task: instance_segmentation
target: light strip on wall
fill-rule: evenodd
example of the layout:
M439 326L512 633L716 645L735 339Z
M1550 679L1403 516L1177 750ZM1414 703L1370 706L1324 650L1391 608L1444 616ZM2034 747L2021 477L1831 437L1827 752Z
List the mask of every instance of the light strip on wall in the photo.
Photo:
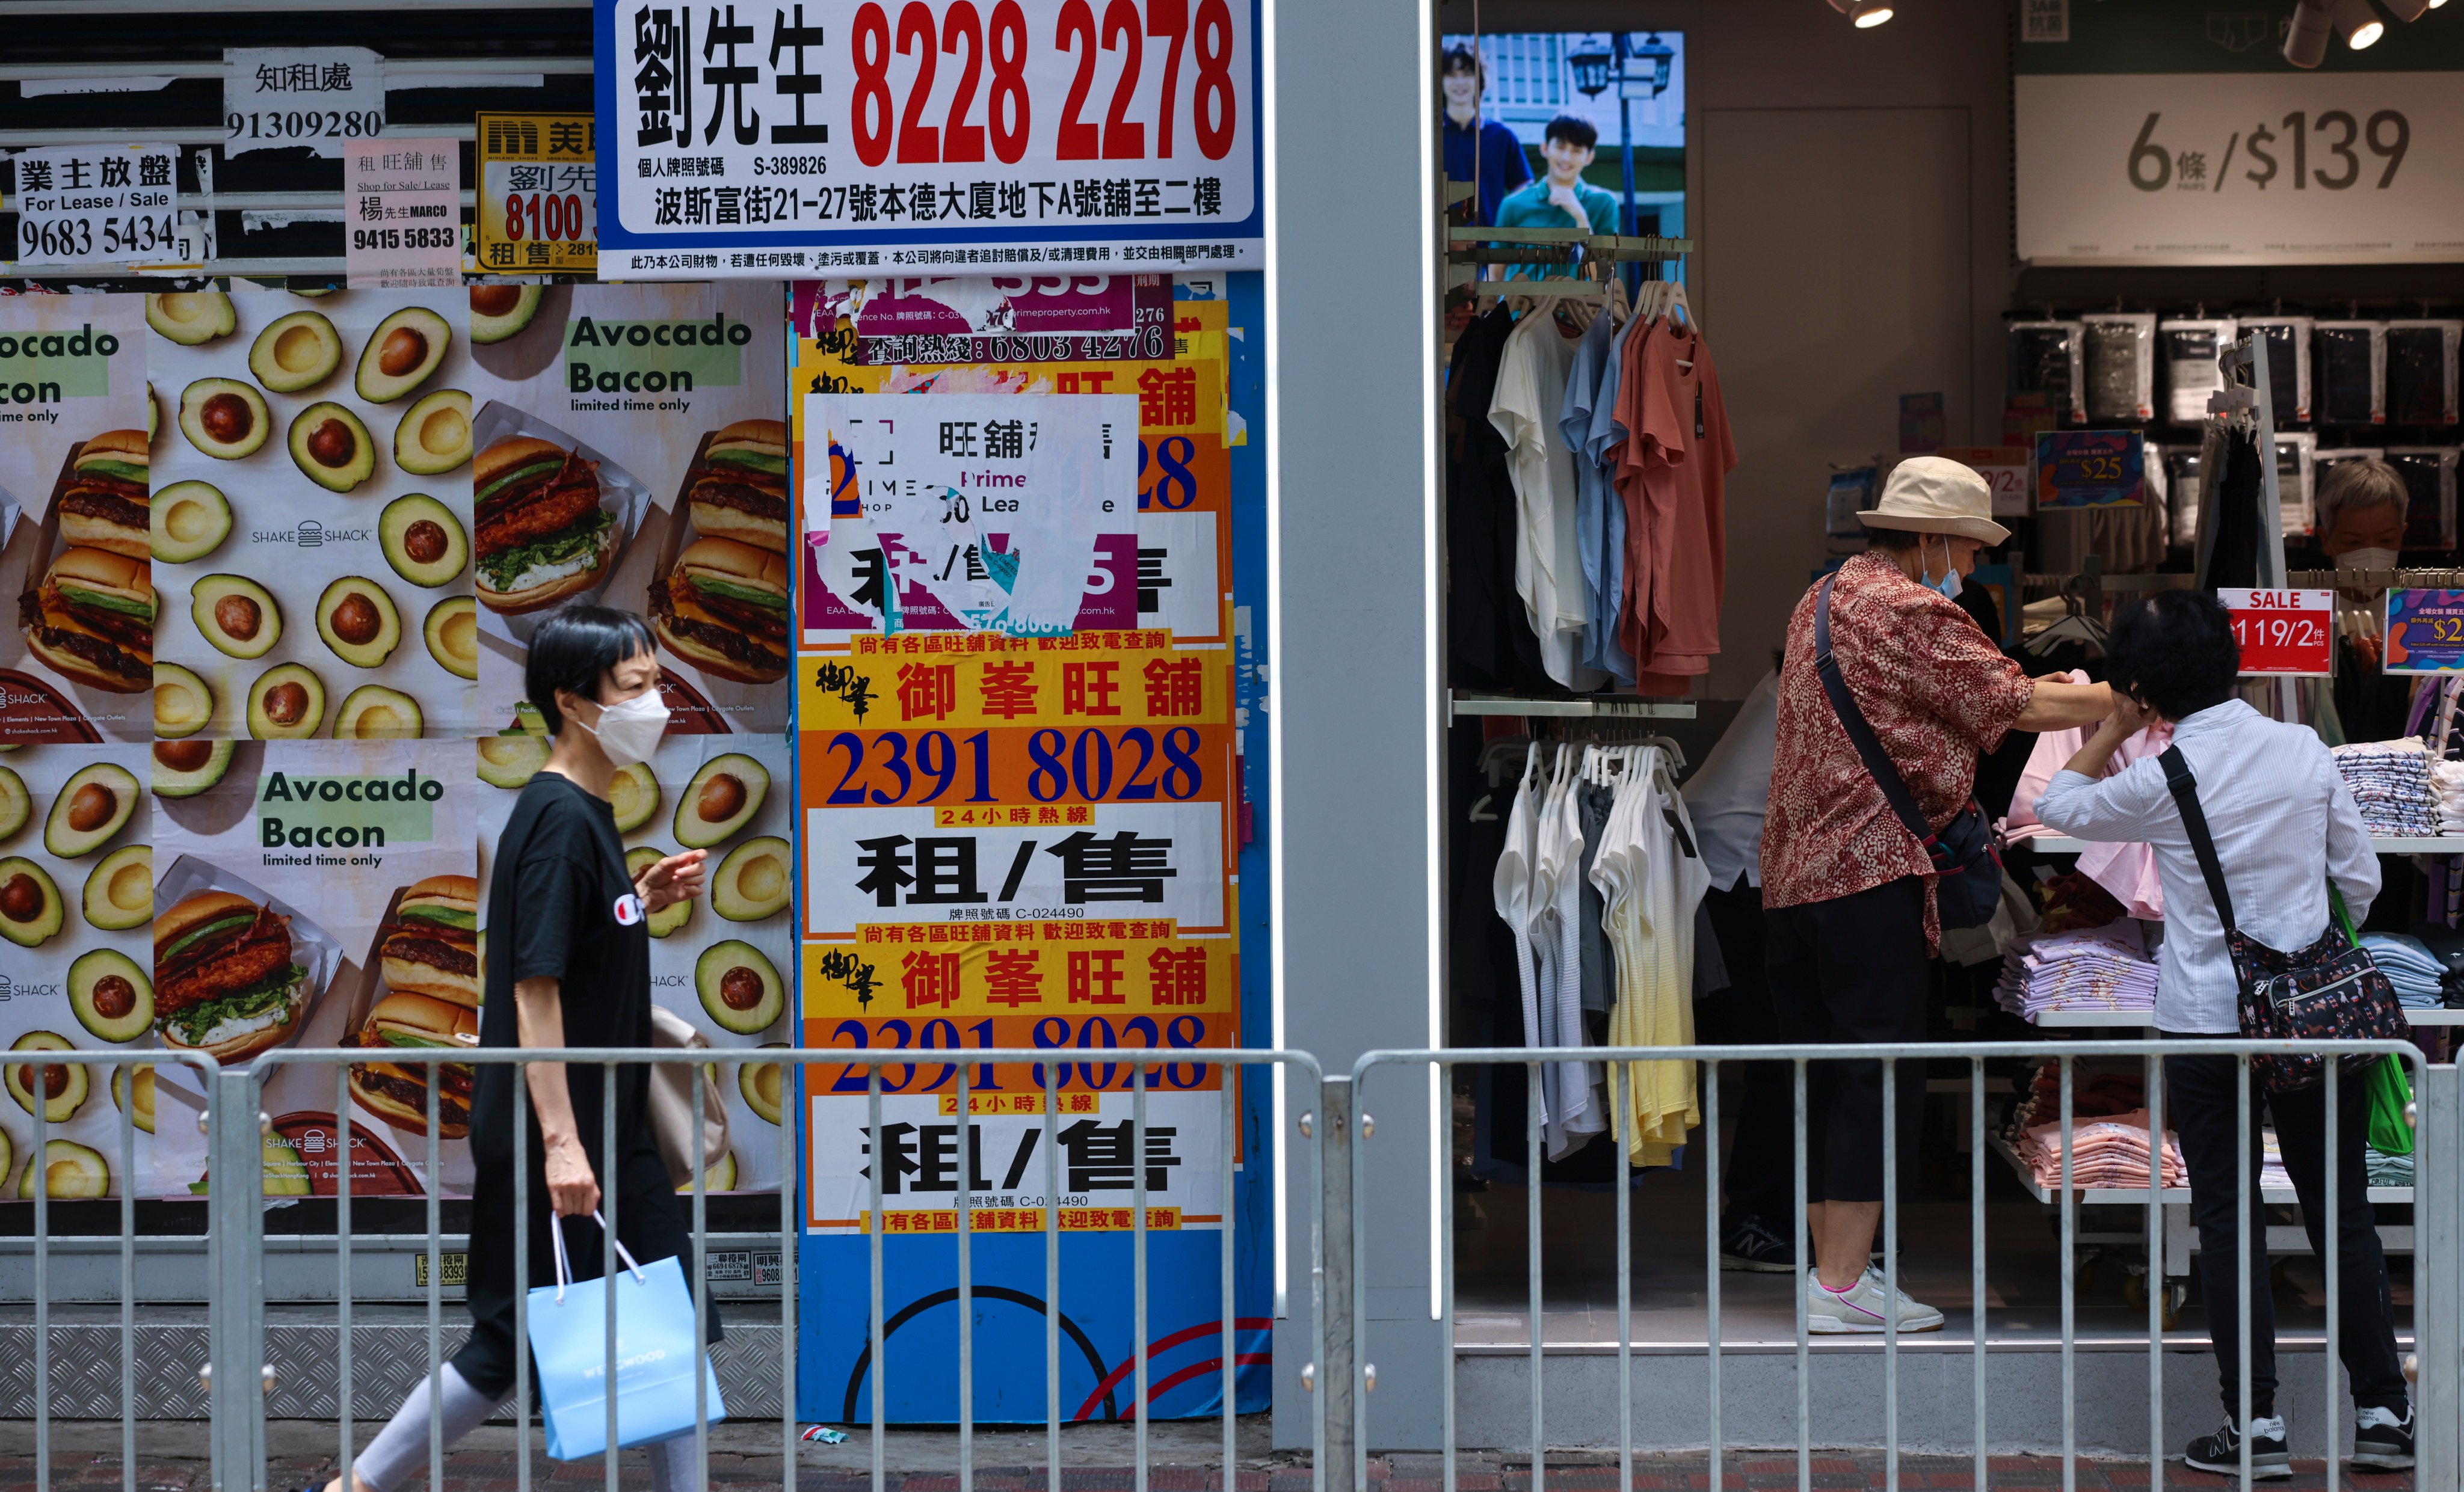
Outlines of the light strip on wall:
M1268 826L1271 1046L1286 1049L1285 804L1283 712L1272 699L1283 679L1284 595L1282 584L1279 370L1281 336L1279 257L1279 193L1276 64L1277 6L1274 0L1263 0L1259 44L1262 50L1260 125L1265 171L1264 226L1265 530L1267 602L1265 650L1268 671L1257 695L1265 714L1269 792ZM1287 1068L1271 1068L1273 1271L1273 1315L1279 1319L1288 1316L1288 1148L1295 1136L1287 1111Z
M1435 110L1419 109L1421 294L1419 308L1422 349L1418 370L1422 403L1421 455L1423 490L1424 827L1427 850L1425 877L1427 1045L1435 1050L1443 1041L1441 815L1443 811L1444 690L1440 643L1442 616L1441 459L1441 409L1437 379L1441 345L1440 303L1442 269ZM1443 1069L1433 1064L1429 1070L1429 1309L1433 1321L1441 1311L1443 1213L1449 1199L1440 1125L1450 1121L1443 1105ZM1437 7L1418 7L1418 77L1437 78Z

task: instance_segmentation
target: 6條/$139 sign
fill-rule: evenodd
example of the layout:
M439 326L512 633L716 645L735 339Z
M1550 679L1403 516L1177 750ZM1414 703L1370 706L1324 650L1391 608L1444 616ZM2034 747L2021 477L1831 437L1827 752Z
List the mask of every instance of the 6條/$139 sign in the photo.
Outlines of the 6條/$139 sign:
M687 5L669 0L596 0L600 154L611 174L600 208L600 274L624 278L801 277L891 272L979 274L1039 267L1158 272L1263 265L1263 222L1257 0L803 0L795 5Z

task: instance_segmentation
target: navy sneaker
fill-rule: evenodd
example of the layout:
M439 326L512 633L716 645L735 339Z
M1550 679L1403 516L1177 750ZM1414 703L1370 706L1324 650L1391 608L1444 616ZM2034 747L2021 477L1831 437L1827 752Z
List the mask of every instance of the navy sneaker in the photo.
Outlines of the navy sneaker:
M2280 1417L2254 1416L2250 1447L2251 1474L2254 1480L2290 1479L2293 1474L2284 1423ZM2241 1438L2230 1417L2217 1433L2190 1441L2184 1459L2190 1467L2238 1478L2241 1468Z
M2351 1463L2357 1466L2399 1470L2414 1467L2414 1421L2412 1408L2408 1404L2401 1412L2378 1407L2365 1407L2357 1410L2355 1437Z
M1770 1229L1759 1218L1749 1214L1722 1221L1720 1268L1727 1270L1773 1273L1793 1273L1796 1262L1793 1241Z

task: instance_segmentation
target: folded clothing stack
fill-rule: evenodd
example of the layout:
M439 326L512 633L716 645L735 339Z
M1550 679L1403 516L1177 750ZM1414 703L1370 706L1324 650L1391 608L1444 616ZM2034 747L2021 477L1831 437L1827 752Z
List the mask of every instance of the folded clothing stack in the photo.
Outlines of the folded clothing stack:
M2439 798L2432 785L2432 761L2427 744L2417 736L2387 741L2355 743L2331 748L2335 763L2357 802L2366 829L2374 837L2434 837L2441 832Z
M2149 1147L2146 1110L2139 1109L2105 1117L2074 1120L2071 1130L2072 1185L2077 1189L2145 1188L2148 1185ZM2061 1187L2062 1142L2060 1124L2057 1121L2026 1130L2016 1151L2038 1186L2051 1191ZM2165 1136L2161 1186L2185 1186L2187 1175L2176 1136L2169 1130Z
M2159 971L2139 923L2125 918L2094 929L2013 939L2006 952L2004 968L1995 987L1995 999L2002 1008L2035 1023L2045 1011L2097 1010L2138 1015L2152 1014Z
M2415 1184L2414 1157L2410 1155L2392 1155L2371 1149L2365 1151L2368 1185L2372 1187L2409 1187Z
M2438 1008L2443 1002L2442 980L2449 973L2445 965L2421 939L2406 934L2372 932L2362 934L2361 943L2392 984L2401 1004L2407 1008Z
M2435 760L2431 763L2431 790L2436 802L2440 835L2464 835L2464 761Z
M2262 1163L2260 1181L2262 1193L2291 1194L2293 1190L2293 1184L2283 1160L2277 1132L2271 1128L2262 1130Z

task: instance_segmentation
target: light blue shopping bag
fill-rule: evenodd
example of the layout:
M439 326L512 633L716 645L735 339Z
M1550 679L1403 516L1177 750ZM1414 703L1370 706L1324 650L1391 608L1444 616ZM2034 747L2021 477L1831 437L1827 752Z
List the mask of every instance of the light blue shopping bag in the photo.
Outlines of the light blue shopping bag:
M678 1259L671 1257L640 1266L620 1242L615 1247L626 1270L609 1279L572 1282L560 1221L552 1219L558 1272L558 1284L529 1290L526 1325L547 1428L547 1454L553 1459L571 1460L601 1455L606 1448L605 1290L616 1289L616 1392L618 1445L627 1448L692 1433L694 1425L693 1370L701 1361L706 1381L708 1422L726 1418L717 1377L701 1353L693 1303Z

